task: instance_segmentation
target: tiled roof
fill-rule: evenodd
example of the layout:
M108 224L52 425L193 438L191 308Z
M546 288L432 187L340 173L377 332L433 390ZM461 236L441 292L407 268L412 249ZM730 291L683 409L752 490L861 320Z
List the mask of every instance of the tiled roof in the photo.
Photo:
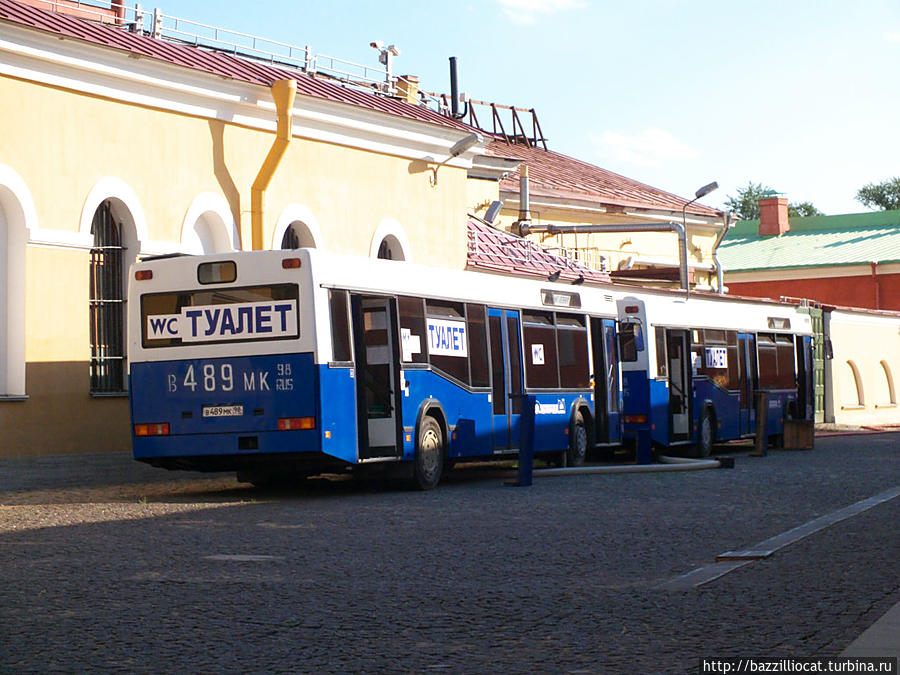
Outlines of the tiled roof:
M409 119L456 129L472 131L468 125L424 107L411 105L399 100L337 85L305 74L300 71L277 67L246 59L154 38L96 22L32 7L12 0L0 0L0 20L54 34L66 38L76 39L127 52L132 55L155 59L179 66L234 80L270 87L275 81L283 79L296 79L298 94L356 106Z
M726 271L742 271L793 268L821 267L878 262L900 262L900 210L829 216L795 217L790 219L790 230L781 236L759 236L759 220L741 221L728 233L719 249L718 257Z
M468 267L480 270L545 278L558 271L560 281L573 281L583 277L586 282L610 283L610 277L607 273L586 267L567 258L550 254L528 240L497 229L482 222L470 219L468 223Z
M540 147L530 147L523 143L507 143L501 139L494 139L487 148L488 154L518 159L527 164L529 173L529 190L531 194L593 201L606 205L631 208L643 208L667 210L680 212L688 200L590 164ZM722 212L695 202L687 208L687 212L710 217L720 217ZM501 189L517 192L519 188L519 170L501 181Z

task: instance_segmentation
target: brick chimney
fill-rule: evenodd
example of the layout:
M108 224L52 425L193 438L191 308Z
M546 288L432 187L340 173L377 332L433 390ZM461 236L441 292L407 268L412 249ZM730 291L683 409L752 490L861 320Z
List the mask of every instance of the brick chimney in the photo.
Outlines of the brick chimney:
M407 103L414 105L418 105L419 101L419 77L412 75L403 75L398 78L397 85L397 95Z
M788 199L780 197L771 197L758 200L760 213L759 236L765 236L780 235L790 231L790 226L788 216Z

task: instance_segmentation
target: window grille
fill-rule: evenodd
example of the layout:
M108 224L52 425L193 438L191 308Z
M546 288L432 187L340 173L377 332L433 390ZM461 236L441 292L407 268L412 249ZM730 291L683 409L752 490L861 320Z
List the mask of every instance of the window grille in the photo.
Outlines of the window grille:
M94 245L91 250L90 271L90 338L91 342L90 389L92 394L121 393L126 390L125 377L124 325L125 311L123 268L124 250L121 239L121 225L115 222L109 202L105 202L97 209L92 222Z

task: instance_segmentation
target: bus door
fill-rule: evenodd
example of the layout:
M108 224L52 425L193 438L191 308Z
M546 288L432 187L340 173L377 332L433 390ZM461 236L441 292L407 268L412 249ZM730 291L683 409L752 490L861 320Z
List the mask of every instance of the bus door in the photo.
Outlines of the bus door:
M522 358L520 344L519 311L489 308L488 315L490 337L492 404L492 445L494 452L498 453L519 447L519 423L522 406Z
M692 405L692 366L688 330L667 329L666 334L668 370L669 376L669 406L670 442L688 441L691 437Z
M353 295L351 299L356 373L357 411L360 460L389 457L399 457L402 451L400 413L401 409L399 371L399 342L395 319L396 315L395 300L390 298Z
M755 396L758 380L756 361L756 342L754 334L738 333L738 352L740 388L740 412L739 433L743 436L755 433Z
M602 444L617 443L621 441L620 409L619 362L617 343L616 324L615 319L602 319L591 316L592 356L594 371L594 391L596 443Z

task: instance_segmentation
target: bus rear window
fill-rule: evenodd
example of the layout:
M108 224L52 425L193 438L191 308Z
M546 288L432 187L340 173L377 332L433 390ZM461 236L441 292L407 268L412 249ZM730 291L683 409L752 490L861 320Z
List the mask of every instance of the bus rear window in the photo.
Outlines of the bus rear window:
M299 288L295 283L251 287L168 292L142 295L140 299L141 307L142 345L146 348L168 347L198 344L293 339L300 336L299 315Z
M236 265L234 261L220 261L216 262L201 263L198 267L198 280L200 284L231 283L236 280Z

